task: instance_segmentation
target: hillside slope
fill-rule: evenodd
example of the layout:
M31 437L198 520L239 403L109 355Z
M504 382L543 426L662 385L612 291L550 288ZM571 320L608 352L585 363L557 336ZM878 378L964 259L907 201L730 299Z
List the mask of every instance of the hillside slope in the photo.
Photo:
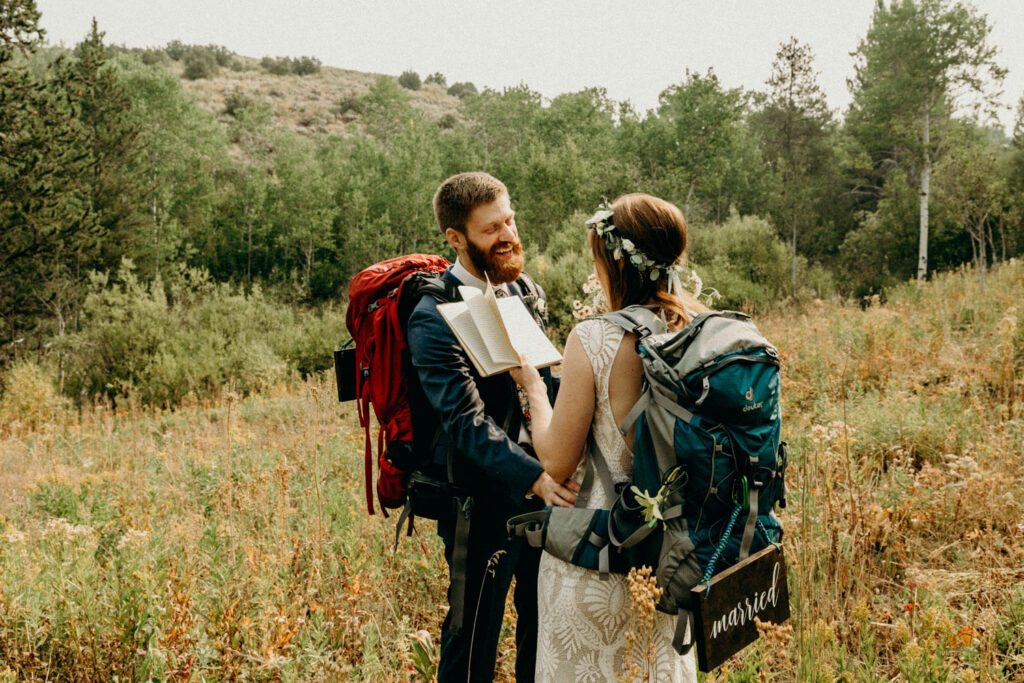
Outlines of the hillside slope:
M199 105L223 121L231 119L225 111L230 97L270 104L277 123L302 133L343 135L354 132L362 126L359 115L351 105L367 92L381 75L325 66L317 73L305 75L274 75L260 68L255 60L242 58L252 63L251 69L236 71L222 68L214 77L191 80L182 77L184 89L195 97ZM458 117L459 98L447 94L446 88L433 83L425 84L418 90L407 90L412 106L433 121L440 121L448 115ZM181 62L172 62L166 67L181 78L184 68Z

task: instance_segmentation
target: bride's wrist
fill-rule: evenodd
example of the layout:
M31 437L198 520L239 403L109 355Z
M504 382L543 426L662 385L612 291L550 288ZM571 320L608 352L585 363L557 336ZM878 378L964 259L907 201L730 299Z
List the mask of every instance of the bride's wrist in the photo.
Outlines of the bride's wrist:
M535 401L543 401L547 399L547 392L545 383L541 379L541 381L534 382L525 388L528 399L533 403Z

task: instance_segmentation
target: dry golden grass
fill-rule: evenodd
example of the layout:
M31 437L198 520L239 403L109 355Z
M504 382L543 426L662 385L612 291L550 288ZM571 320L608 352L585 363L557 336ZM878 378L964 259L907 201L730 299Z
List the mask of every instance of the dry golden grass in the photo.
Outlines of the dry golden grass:
M334 402L332 380L323 378L240 400L232 396L167 412L135 406L50 410L37 424L0 437L0 681L29 680L326 680L407 680L428 677L437 659L437 630L444 613L445 563L428 522L392 554L393 519L366 516L362 484L362 440L353 411ZM943 274L927 285L908 284L868 307L826 302L764 318L758 324L784 355L785 433L791 444L789 507L783 511L793 607L792 631L773 630L707 679L721 681L1024 681L1024 322L1017 316L1024 287L1024 263L994 268L983 292L969 273ZM508 614L498 669L503 681L511 678L513 616Z
M357 112L348 110L343 104L367 94L380 75L325 66L315 75L272 75L254 65L251 70L241 71L220 70L218 75L208 79L182 80L185 90L194 96L200 106L226 122L231 118L224 112L228 97L235 94L258 103L270 104L277 124L307 135L337 134L344 135L361 130L361 119ZM458 117L459 98L448 95L444 87L431 83L416 91L405 90L413 107L421 112L431 121L439 121L448 114ZM167 68L179 76L183 70L181 63L173 63Z

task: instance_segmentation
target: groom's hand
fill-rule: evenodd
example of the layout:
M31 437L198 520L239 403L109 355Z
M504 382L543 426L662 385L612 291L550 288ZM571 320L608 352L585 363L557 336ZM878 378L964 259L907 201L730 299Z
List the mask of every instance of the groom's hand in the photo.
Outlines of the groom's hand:
M542 472L529 491L543 499L546 505L564 507L569 507L573 506L576 500L576 494L568 488L558 483L549 476L546 472Z

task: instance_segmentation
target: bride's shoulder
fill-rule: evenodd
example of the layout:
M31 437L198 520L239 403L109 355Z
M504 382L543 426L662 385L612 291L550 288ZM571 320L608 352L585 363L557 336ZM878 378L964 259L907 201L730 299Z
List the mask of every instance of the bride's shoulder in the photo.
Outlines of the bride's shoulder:
M584 319L575 325L572 332L588 350L596 351L621 333L621 328L610 321L600 317Z
M572 331L578 336L590 335L609 324L607 321L600 317L592 317L581 320L574 326Z

